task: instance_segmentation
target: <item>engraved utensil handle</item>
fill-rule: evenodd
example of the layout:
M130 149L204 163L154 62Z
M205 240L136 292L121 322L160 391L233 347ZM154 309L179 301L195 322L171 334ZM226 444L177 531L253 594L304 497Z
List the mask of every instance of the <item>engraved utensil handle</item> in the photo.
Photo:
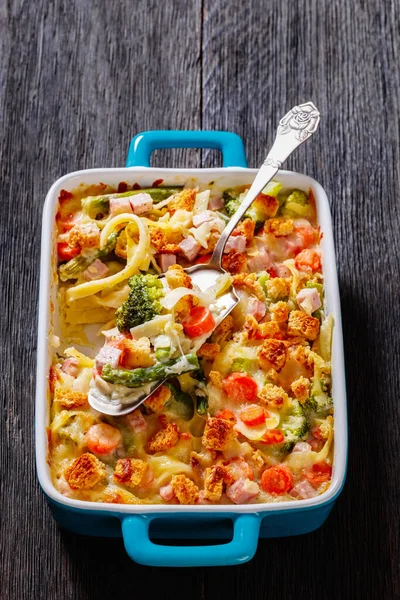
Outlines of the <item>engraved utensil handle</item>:
M258 172L243 202L227 224L217 243L210 261L209 266L220 268L225 246L230 235L258 195L281 168L282 164L295 149L314 134L318 127L320 119L320 113L312 102L307 102L293 108L280 120L275 141L267 157Z

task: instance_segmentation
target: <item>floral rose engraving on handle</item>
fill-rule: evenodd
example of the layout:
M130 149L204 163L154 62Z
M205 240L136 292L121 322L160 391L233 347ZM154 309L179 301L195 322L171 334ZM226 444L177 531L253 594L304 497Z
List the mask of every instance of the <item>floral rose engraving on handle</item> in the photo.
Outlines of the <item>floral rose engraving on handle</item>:
M278 127L278 134L286 134L291 131L295 131L295 137L300 141L305 141L309 136L315 132L318 126L320 118L320 114L312 102L308 102L299 106L296 106L288 113L281 120Z

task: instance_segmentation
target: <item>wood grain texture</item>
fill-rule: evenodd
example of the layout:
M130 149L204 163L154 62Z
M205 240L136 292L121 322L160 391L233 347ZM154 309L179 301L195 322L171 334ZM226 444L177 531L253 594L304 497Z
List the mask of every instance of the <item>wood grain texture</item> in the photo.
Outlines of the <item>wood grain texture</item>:
M247 0L186 0L106 2L102 0L43 1L5 0L1 8L0 60L1 162L1 301L8 309L0 318L2 376L0 380L2 404L0 474L1 519L0 600L134 598L145 586L154 597L206 599L232 598L321 599L395 599L400 597L399 530L400 522L399 479L400 404L399 282L400 264L399 74L400 42L398 2L323 0ZM134 564L126 557L121 540L82 538L60 531L52 519L36 481L33 448L33 409L40 224L43 199L53 180L74 169L123 165L129 138L139 131L158 128L228 129L243 135L251 167L259 165L273 137L278 118L294 104L312 99L324 115L318 135L289 159L287 167L313 176L326 188L332 207L339 270L345 341L350 432L349 472L345 490L322 530L297 538L261 541L255 560L238 568L172 570L144 568ZM216 164L215 152L157 152L156 165L193 166Z

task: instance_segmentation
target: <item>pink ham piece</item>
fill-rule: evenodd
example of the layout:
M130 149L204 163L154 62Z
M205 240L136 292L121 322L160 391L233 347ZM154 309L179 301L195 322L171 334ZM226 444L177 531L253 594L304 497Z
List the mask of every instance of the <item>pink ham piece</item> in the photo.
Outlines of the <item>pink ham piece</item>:
M306 442L297 442L294 447L293 446L292 452L307 452L312 450L311 445Z
M209 505L213 504L211 501L206 498L205 493L202 489L199 494L199 498L198 499L197 504L205 505Z
M228 253L233 249L237 251L238 252L242 253L245 251L246 245L246 240L245 236L237 235L239 236L231 236L228 240L225 247L224 252L224 253Z
M114 347L105 345L100 350L98 354L95 359L95 363L97 370L101 371L104 366L109 363L112 368L117 368L119 364L119 360L122 353L122 351Z
M319 294L316 288L304 288L296 295L296 300L300 308L310 315L316 310L322 306Z
M194 216L193 215L192 223L193 221L193 226L197 228L198 227L202 224L214 220L215 216L210 210L206 210Z
M110 198L109 204L110 208L110 216L113 217L119 214L128 213L132 213L133 211L131 207L130 201L129 197L123 197L121 198Z
M130 204L134 214L139 215L151 211L153 207L153 200L149 194L145 193L134 194L130 199Z
M216 211L222 209L224 206L224 202L222 196L221 197L217 197L210 199L209 204L209 209L213 211Z
M78 360L75 358L70 357L72 358L67 358L64 362L61 368L61 371L75 378L76 378L78 371Z
M233 484L227 488L227 495L230 500L235 504L244 504L248 502L257 496L259 492L259 488L258 484L251 480L247 478L245 479L240 479Z
M309 499L318 495L315 490L312 486L307 480L303 480L298 483L294 486L290 492L290 495L298 499Z
M162 486L159 490L160 495L164 500L168 502L172 500L174 497L174 492L172 486L169 484L165 486Z
M162 254L158 256L158 261L162 272L166 272L170 266L175 265L176 263L176 256L172 254Z
M91 281L101 279L107 275L109 271L108 267L100 260L96 259L83 273L84 277L87 281Z
M190 235L180 243L179 246L182 252L186 258L190 261L194 260L198 254L201 247L194 238L194 237Z
M247 308L247 314L254 316L254 318L258 321L259 321L265 316L266 312L266 306L264 302L260 301L254 297L250 297L249 300Z
M126 419L129 425L134 431L136 433L141 433L147 429L147 423L139 409L138 409L126 415Z
M273 265L272 261L268 253L262 250L255 256L248 258L247 266L251 272L257 272L270 269Z
M287 278L291 276L291 271L285 265L281 264L276 264L278 265L274 265L275 270L277 275L277 277L286 278Z

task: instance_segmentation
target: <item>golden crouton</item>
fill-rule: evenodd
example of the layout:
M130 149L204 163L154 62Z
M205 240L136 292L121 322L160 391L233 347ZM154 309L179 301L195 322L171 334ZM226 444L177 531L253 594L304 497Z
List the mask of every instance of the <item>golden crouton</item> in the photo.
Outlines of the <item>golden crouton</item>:
M118 256L126 260L127 258L127 238L126 229L122 230L118 236L114 252Z
M233 236L243 235L246 239L248 245L252 241L254 237L255 223L251 218L247 218L240 222L238 226L233 230L232 235Z
M327 440L329 436L332 428L333 422L333 417L329 416L326 421L322 422L319 426L319 432L322 438Z
M255 296L261 301L265 301L266 297L264 290L259 282L255 273L248 274L246 273L241 273L233 276L233 282L234 286L247 290L251 294Z
M179 431L177 425L174 423L170 423L165 420L161 420L162 428L157 432L149 439L147 444L148 452L152 454L157 452L166 451L175 446L179 439Z
M256 197L255 205L258 206L262 205L263 210L268 217L274 217L278 210L279 206L279 202L277 198L266 194L261 193Z
M214 360L220 352L220 348L219 344L215 343L204 343L197 352L197 356L209 360Z
M156 253L164 253L177 254L180 252L180 248L178 244L172 243L169 242L167 237L160 227L154 226L149 227L150 238L150 242L151 246L155 249Z
M230 442L236 435L234 428L233 430L234 423L226 420L215 417L208 417L202 439L203 445L208 449L221 451L225 450Z
M225 467L221 465L215 465L205 469L204 475L204 496L212 502L216 502L220 500L224 489L224 481L227 475L227 471Z
M234 325L233 316L229 315L223 319L219 325L216 328L214 332L217 336L223 336L229 332L233 329L233 323Z
M258 324L258 329L257 338L260 339L274 338L281 339L282 337L282 333L278 323L275 321L270 321Z
M289 312L289 308L287 302L280 301L275 304L270 304L269 309L272 315L272 319L277 322L280 323L286 322L288 320Z
M100 231L97 225L93 223L83 224L75 225L69 232L68 240L68 244L73 247L89 248L92 247L99 247L100 241Z
M68 410L75 409L82 407L87 405L88 399L87 394L81 392L63 388L57 385L55 389L54 397L54 401L60 404L63 408Z
M294 228L292 219L272 218L265 222L264 229L265 233L270 233L277 237L286 236L292 233Z
M254 316L252 315L247 315L245 319L244 325L244 329L247 334L249 340L254 339L257 337L258 331L258 323Z
M181 504L195 504L195 503L199 496L199 489L195 483L183 474L173 476L171 483L172 488L176 497Z
M154 357L151 354L150 342L148 338L144 337L137 340L125 338L121 343L122 354L120 358L120 363L123 368L130 369L141 367L148 367L153 365L155 361Z
M300 402L300 403L304 403L307 399L309 395L310 385L311 385L310 380L302 376L291 384L291 389L295 396Z
M66 480L72 489L90 489L106 477L106 470L104 464L91 453L85 453L73 461L71 465L65 469L64 474Z
M232 274L237 274L244 270L247 263L246 257L242 254L234 249L231 249L228 254L225 254L222 259L222 265L223 269L224 269Z
M289 315L288 326L288 334L297 336L298 335L304 336L306 338L311 340L315 340L319 334L320 324L318 319L314 317L308 315L302 311L291 311Z
M283 408L288 402L288 394L279 386L268 383L261 390L258 395L259 399L268 406L276 408Z
M147 408L154 412L162 412L165 404L171 397L171 392L169 388L163 385L162 385L153 392L144 403Z
M131 488L133 488L139 485L143 479L148 468L148 464L142 460L131 458L124 458L118 460L115 468L114 479L119 483Z
M209 376L210 383L219 389L223 389L222 388L223 377L221 373L217 371L210 371Z
M268 298L274 302L288 298L290 292L290 288L292 279L291 277L287 278L275 277L266 281L265 285L267 289Z
M291 346L290 350L291 352L291 356L299 363L307 369L313 369L313 365L312 358L310 355L310 350L309 346L301 344L296 344L295 346Z
M184 287L192 289L192 282L190 276L186 273L181 265L176 264L170 266L166 272L165 277L169 286L173 289L180 287Z
M177 194L175 194L168 204L168 210L172 216L176 210L180 209L185 210L191 212L194 207L196 196L196 190L191 188L189 189L185 189Z
M271 367L279 371L282 369L286 362L286 347L285 343L279 340L273 338L271 339L267 339L264 341L258 356L258 360L261 368L268 371Z

